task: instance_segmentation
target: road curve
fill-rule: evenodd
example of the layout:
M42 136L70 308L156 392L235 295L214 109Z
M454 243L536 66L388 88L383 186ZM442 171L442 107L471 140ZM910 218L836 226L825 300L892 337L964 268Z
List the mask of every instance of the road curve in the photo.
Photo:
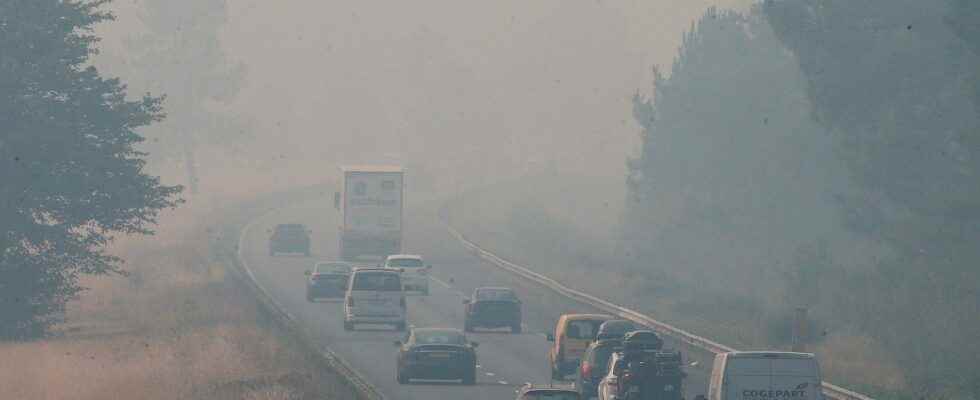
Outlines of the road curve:
M400 385L395 381L394 364L396 350L392 343L402 335L389 329L343 331L342 303L338 302L307 303L304 296L304 272L316 261L336 259L338 214L332 207L332 198L322 197L265 214L253 222L243 238L242 258L256 279L282 307L313 333L317 341L345 359L388 399L514 399L514 390L524 382L547 383L549 378L547 363L548 344L543 333L551 329L558 316L564 312L594 312L589 307L562 297L485 264L454 240L439 223L431 207L409 207L406 219L405 252L422 254L434 268L430 296L409 296L409 325L462 327L462 297L478 286L509 286L515 288L524 300L525 333L517 335L500 332L477 332L468 336L481 344L478 349L479 365L476 387L434 382ZM305 222L313 231L313 257L291 256L269 257L266 250L269 231L276 223ZM706 378L700 369L692 369L685 389L687 399L704 392Z

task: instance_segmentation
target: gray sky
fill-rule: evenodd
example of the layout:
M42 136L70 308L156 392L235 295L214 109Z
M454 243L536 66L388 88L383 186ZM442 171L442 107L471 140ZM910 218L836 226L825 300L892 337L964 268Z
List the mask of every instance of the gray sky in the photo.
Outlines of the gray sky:
M624 161L637 144L637 127L632 120L630 99L634 92L649 90L652 65L670 65L683 32L708 6L744 7L748 0L648 0L644 1L548 0L497 0L486 2L447 0L389 1L231 0L224 40L230 58L247 65L247 85L229 112L253 116L259 149L278 152L294 162L375 162L379 154L398 153L408 164L421 163L444 179L485 180L491 173L498 179L551 166L567 173L583 173L620 178L625 174ZM106 47L139 27L130 10L135 3L118 2L119 20L105 29Z

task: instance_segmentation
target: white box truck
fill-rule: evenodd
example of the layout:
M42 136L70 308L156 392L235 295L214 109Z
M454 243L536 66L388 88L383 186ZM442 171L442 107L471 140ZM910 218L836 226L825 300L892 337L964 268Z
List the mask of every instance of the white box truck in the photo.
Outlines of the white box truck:
M335 193L334 205L342 213L342 224L340 228L338 249L341 259L352 261L361 256L384 256L401 253L402 244L402 223L404 200L404 172L402 167L387 165L362 165L341 167L343 176L342 191Z

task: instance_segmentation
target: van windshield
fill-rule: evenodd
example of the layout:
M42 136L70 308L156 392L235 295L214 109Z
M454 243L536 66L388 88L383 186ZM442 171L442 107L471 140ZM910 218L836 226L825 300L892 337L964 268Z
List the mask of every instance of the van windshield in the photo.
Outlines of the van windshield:
M398 275L390 272L364 272L355 274L352 290L375 291L401 291L402 287Z

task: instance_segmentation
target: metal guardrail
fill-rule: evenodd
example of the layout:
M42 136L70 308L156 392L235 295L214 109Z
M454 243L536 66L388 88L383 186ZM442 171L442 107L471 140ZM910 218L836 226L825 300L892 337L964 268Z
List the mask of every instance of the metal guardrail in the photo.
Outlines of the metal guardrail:
M317 350L322 362L342 376L347 379L356 392L358 398L364 400L385 400L384 395L373 385L342 358L328 348L318 346L310 340L295 316L285 310L256 279L243 254L245 238L251 228L257 221L276 210L272 210L254 218L243 228L239 236L235 255L237 259L234 267L244 275L249 287L259 300L286 329L297 334L301 340L307 342L308 346Z
M651 317L577 290L567 287L551 278L535 272L527 268L504 259L482 248L467 238L452 226L447 224L447 230L465 247L472 251L481 258L486 260L500 268L534 282L562 295L604 311L652 328L659 332L677 339L692 346L714 353L733 352L735 349L693 334L684 330L656 320ZM837 400L874 400L870 397L823 381L822 385L825 396Z

